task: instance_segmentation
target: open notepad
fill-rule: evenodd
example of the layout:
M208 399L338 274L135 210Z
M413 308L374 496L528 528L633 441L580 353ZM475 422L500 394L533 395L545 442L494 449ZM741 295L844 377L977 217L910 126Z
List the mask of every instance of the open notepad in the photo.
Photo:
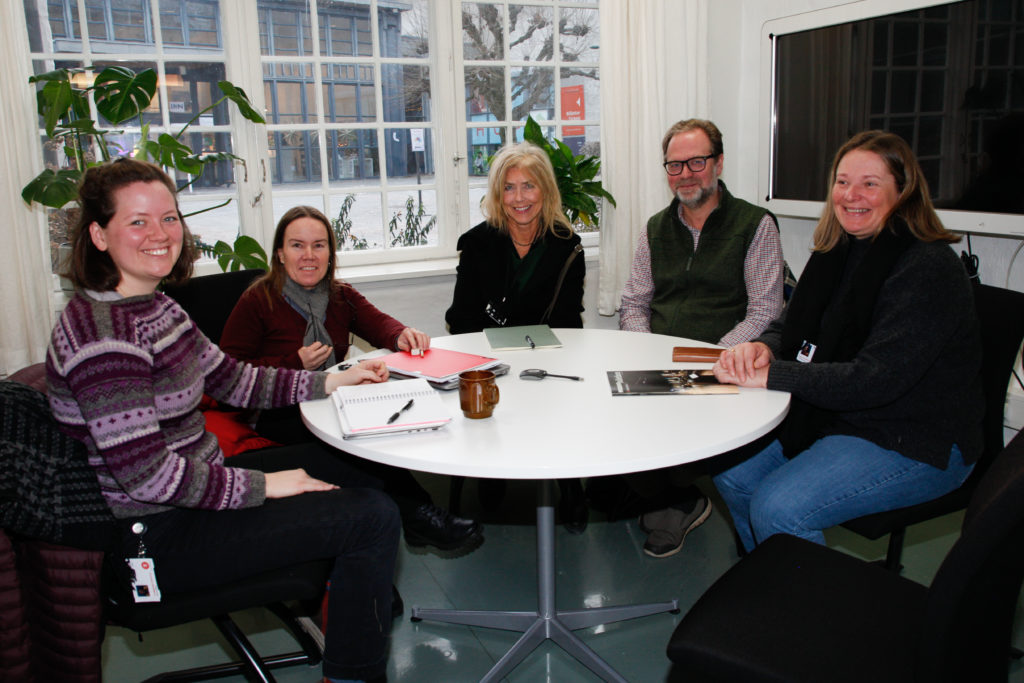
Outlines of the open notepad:
M451 419L438 394L424 379L407 379L374 384L368 384L340 387L331 394L331 399L337 410L343 438L429 430L435 430L447 424ZM398 414L390 423L389 419Z

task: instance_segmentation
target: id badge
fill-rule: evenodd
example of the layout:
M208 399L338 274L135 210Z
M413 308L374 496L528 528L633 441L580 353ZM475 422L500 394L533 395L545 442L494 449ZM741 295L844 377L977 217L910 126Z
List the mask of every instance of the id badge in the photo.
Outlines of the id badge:
M816 350L816 345L805 340L802 345L801 348L796 357L797 362L810 363Z
M132 581L132 595L136 603L157 602L161 601L161 594L155 577L155 563L151 557L135 557L126 559L131 571Z

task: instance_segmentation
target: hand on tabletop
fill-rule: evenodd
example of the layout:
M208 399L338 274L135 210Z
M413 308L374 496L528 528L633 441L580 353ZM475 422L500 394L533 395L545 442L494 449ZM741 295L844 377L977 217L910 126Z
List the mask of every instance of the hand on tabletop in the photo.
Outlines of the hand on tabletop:
M765 388L766 384L769 365L774 358L770 349L764 344L760 342L746 342L726 350L720 356L713 367L714 376L721 382L747 387Z
M325 491L336 489L340 487L309 476L304 469L294 469L268 473L265 474L265 480L266 498L284 498L308 492Z
M414 328L406 327L402 331L398 337L396 345L399 350L404 351L413 351L414 349L425 350L430 347L430 336Z
M325 391L329 394L340 386L381 382L387 380L389 375L385 361L375 358L361 361L357 364L341 372L335 372L328 375L325 387Z

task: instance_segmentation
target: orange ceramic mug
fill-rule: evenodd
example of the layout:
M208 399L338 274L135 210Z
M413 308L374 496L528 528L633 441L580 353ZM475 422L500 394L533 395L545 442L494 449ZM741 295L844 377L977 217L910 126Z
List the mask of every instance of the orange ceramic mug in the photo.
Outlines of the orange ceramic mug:
M459 385L460 405L465 417L472 419L478 419L491 417L494 407L499 401L499 391L496 383L494 371L486 370L473 370L459 373Z

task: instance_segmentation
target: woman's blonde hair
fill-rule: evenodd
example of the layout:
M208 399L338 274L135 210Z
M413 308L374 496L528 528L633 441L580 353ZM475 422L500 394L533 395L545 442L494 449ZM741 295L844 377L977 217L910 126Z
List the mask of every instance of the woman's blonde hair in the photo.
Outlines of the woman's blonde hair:
M558 237L565 238L571 237L574 231L562 208L561 197L551 162L545 151L532 143L525 142L509 145L499 150L491 162L488 179L488 190L481 206L483 214L489 223L503 233L508 233L508 218L505 213L503 202L504 185L509 171L515 168L527 175L541 191L542 203L540 218L541 228Z
M959 241L961 237L945 229L936 213L930 197L927 181L915 156L907 143L900 136L881 130L869 130L856 134L837 151L831 167L824 211L813 233L813 251L828 252L847 236L837 218L832 199L832 189L835 184L838 166L844 156L853 150L863 150L877 154L895 178L899 194L891 212L886 218L886 225L892 216L898 216L904 220L913 236L923 242L940 241L950 243Z

